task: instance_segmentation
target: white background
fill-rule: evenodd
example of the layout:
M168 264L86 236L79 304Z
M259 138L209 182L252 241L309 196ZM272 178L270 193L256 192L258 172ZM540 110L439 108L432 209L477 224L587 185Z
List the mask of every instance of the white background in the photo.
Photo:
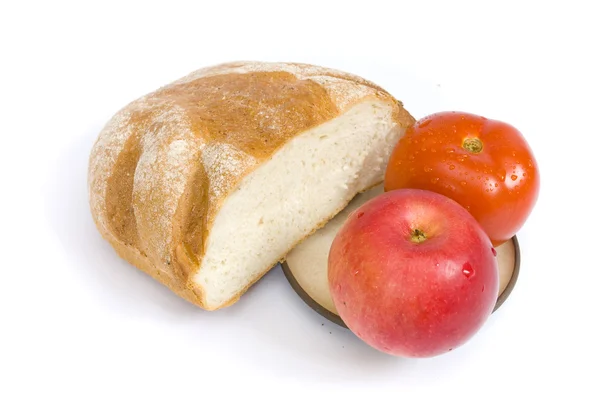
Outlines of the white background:
M600 30L593 1L487 2L370 1L359 2L297 1L162 2L93 1L0 2L0 229L2 258L0 284L0 400L43 399L57 395L61 400L226 399L257 395L264 399L320 399L330 394L345 399L499 399L556 396L598 400L599 313L598 179ZM463 110L510 122L524 133L541 165L542 189L536 209L518 235L522 246L522 273L511 297L468 344L444 356L422 360L402 360L373 351L348 332L319 317L295 295L279 269L273 270L234 306L212 314L193 307L118 258L96 232L87 205L86 181L87 155L98 132L113 113L128 102L198 68L230 60L298 61L319 64L359 74L387 88L418 118L443 109Z

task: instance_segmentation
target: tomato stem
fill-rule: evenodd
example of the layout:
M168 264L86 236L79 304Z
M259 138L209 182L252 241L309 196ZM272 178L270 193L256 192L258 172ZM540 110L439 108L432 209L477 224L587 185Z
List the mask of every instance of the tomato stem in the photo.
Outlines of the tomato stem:
M476 154L481 152L483 148L483 144L479 138L465 138L462 145L463 148L471 153L475 153Z

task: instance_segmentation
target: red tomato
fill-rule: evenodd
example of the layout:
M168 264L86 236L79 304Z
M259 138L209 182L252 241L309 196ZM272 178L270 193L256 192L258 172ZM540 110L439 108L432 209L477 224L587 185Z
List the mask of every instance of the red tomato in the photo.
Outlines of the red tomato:
M410 127L392 152L385 176L384 187L386 191L402 188L415 188L431 190L452 198L468 210L479 222L495 246L502 244L516 234L529 216L537 200L540 183L538 167L531 149L521 133L514 127L503 122L461 112L441 112L423 118Z

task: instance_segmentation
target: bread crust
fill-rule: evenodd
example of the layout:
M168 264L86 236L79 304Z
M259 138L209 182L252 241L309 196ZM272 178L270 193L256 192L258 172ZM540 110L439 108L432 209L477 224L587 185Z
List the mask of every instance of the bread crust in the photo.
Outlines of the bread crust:
M91 213L102 237L110 243L119 256L165 285L178 295L204 309L214 310L233 304L257 279L224 304L209 308L204 301L203 290L191 280L199 269L206 250L206 240L221 206L229 194L237 188L243 178L250 174L290 140L308 130L339 116L355 104L372 96L395 105L393 117L399 127L406 128L415 121L398 100L376 85L359 77L343 72L307 64L287 63L233 62L201 69L132 102L116 113L101 131L91 151L88 172L88 184ZM263 275L286 256L282 254L280 259L265 267ZM340 209L312 231L317 230L338 213Z

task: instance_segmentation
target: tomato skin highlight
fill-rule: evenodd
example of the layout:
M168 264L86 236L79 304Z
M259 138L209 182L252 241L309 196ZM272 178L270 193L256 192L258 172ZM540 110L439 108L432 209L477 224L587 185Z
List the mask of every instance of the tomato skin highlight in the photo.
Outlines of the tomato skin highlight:
M468 210L481 225L490 238L494 246L498 246L512 238L524 224L536 204L539 193L540 183L539 169L533 153L521 132L507 123L464 112L447 111L433 114L421 119L408 129L393 150L384 176L384 190L389 191L402 188L414 188L430 190L452 198Z

